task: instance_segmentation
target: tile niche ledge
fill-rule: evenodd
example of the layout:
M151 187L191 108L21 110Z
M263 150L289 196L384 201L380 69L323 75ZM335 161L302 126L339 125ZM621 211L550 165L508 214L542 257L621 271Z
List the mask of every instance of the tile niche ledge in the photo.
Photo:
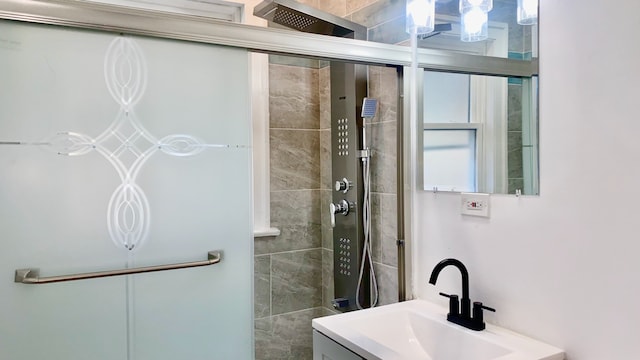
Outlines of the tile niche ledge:
M270 227L266 228L254 229L254 233L253 231L254 238L269 237L279 236L281 232L278 228Z

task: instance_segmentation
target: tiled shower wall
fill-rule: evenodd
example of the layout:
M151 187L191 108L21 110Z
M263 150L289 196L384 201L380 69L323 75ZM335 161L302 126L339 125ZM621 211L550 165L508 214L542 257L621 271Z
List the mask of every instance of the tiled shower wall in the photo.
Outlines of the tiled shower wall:
M331 155L329 65L313 61L272 56L270 66L270 101L271 199L272 224L283 232L279 237L259 238L255 240L255 293L256 359L312 359L311 318L332 313L331 301L333 297L333 263L332 232L328 211L333 181L331 174ZM395 68L370 67L370 95L380 101L378 114L369 125L372 153L372 236L374 265L378 278L381 304L397 302L396 227L396 144L397 80Z
M281 230L281 236L255 239L255 309L256 359L311 359L311 318L323 315L322 304L322 259L321 236L319 96L318 69L317 62L288 66L289 59L272 56L269 65L270 91L270 170L271 192L271 224Z
M508 96L507 149L507 162L508 194L515 194L517 189L524 191L523 152L522 113L522 81L519 79L510 79L508 85Z
M508 155L507 159L508 193L513 194L519 189L524 191L523 150L523 114L522 110L523 90L522 80L517 78L508 78L508 116L507 143ZM531 27L518 26L513 20L509 25L509 58L520 59L531 59L532 53Z

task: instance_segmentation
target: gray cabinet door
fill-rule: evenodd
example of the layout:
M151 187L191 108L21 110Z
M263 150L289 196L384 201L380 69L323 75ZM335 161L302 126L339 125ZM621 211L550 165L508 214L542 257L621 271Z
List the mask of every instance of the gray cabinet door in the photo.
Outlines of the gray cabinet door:
M365 359L359 356L315 330L313 332L313 360L363 360Z

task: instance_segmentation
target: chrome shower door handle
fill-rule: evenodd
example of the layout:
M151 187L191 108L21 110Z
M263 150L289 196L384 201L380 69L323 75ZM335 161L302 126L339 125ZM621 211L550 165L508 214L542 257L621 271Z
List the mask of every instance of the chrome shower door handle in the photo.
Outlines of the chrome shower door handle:
M348 215L350 211L351 208L353 208L353 203L348 202L348 201L344 199L337 203L338 204L331 203L329 207L330 207L331 225L334 228L336 224L335 217L336 214Z
M95 272L57 276L45 277L39 277L39 270L34 268L18 269L15 272L14 282L25 284L43 284L57 282L62 282L105 277L127 275L143 273L189 268L196 267L207 266L219 263L221 260L221 251L209 251L207 255L207 260L202 260L190 262L158 265L152 266L132 268Z

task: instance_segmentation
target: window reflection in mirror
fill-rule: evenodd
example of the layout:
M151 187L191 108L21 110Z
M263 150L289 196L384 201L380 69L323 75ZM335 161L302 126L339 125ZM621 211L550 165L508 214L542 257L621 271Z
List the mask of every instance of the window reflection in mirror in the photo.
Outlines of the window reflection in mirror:
M510 78L424 71L423 106L421 146L422 170L422 182L424 190L499 193L533 195L538 194L538 136L537 113L537 78Z

